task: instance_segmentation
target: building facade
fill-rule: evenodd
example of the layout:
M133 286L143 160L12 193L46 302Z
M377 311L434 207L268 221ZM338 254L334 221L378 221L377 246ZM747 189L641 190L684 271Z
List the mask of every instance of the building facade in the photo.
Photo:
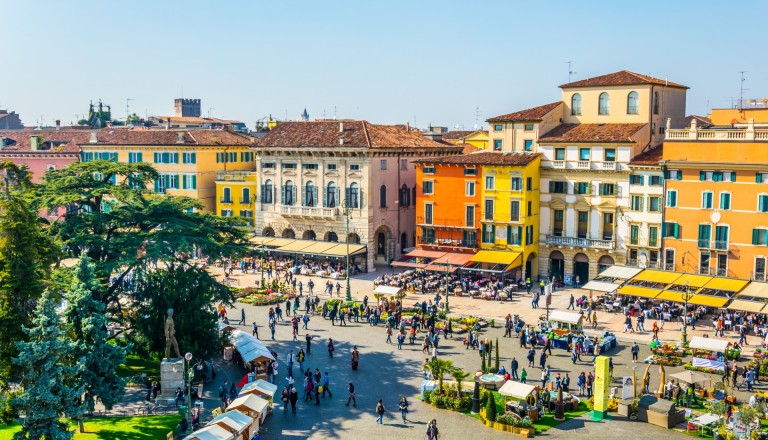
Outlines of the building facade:
M662 212L664 205L663 197L664 175L659 163L662 157L663 147L657 147L635 157L629 164L630 173L629 178L629 207L623 211L624 220L628 226L626 265L635 267L661 269L662 265L661 250L662 244L661 231L663 220Z
M335 242L347 241L367 245L369 270L376 263L388 263L400 256L407 248L415 246L416 173L413 160L461 153L461 147L443 144L427 139L417 130L394 126L376 125L365 121L328 121L285 122L276 126L264 137L258 140L253 150L259 159L258 178L259 189L255 212L255 228L257 235ZM349 206L349 235L343 207Z
M216 205L215 214L224 217L237 217L242 219L246 225L253 227L254 223L254 206L257 201L256 197L258 185L257 173L254 171L222 171L216 173L216 196L215 201Z
M26 166L32 174L32 181L37 184L43 181L46 171L64 168L69 164L80 160L80 152L78 144L87 141L90 136L90 130L84 129L82 130L24 130L0 131L0 161L7 161Z
M220 130L164 130L137 128L108 128L92 132L87 140L78 145L81 151L81 160L85 162L98 159L111 160L122 163L134 163L143 162L154 166L160 174L160 178L153 183L152 190L157 193L192 197L199 200L203 205L205 212L216 212L216 185L217 173L231 171L251 171L254 163L254 154L249 148L253 142L252 137Z
M534 151L542 153L539 247L539 275L582 284L611 264L626 264L630 254L640 260L640 227L645 219L628 212L631 207L632 195L652 197L639 188L630 188L631 160L662 143L667 126L660 123L669 119L669 126L681 126L685 118L686 86L626 71L621 71L561 85L562 96L560 101L488 119L491 148L501 151ZM637 232L637 241L629 234Z
M667 130L662 162L665 174L664 251L665 268L670 270L765 281L768 253L768 129L758 127L768 120L751 120L744 124L718 128L699 129L695 119L687 129ZM714 110L713 120L720 119Z

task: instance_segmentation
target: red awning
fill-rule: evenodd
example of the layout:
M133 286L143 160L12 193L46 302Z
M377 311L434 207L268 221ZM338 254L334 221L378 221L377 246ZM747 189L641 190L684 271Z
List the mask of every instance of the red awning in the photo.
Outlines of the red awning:
M248 382L248 374L246 374L236 385L237 388L241 388L247 384Z
M407 254L407 256L412 257L423 257L436 259L443 256L447 253L443 251L433 251L421 249L415 249Z

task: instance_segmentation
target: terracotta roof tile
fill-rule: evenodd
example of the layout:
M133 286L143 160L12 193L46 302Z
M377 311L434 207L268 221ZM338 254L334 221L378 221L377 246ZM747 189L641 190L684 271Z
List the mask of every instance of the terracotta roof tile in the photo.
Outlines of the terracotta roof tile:
M646 151L636 156L630 161L630 165L658 165L660 160L662 159L663 149L663 144L659 146Z
M621 71L599 76L573 82L561 85L560 88L592 87L599 86L641 85L643 84L660 85L665 85L671 87L683 88L688 89L688 87L683 85L652 77L632 72L625 70Z
M449 131L441 134L443 140L459 140L467 137L477 131L471 130L455 130L453 131Z
M140 127L126 128L109 127L96 131L97 143L90 143L90 136L78 144L85 146L95 145L224 145L251 146L255 139L247 135L229 132L225 130L197 129L193 130L177 129L148 129ZM178 143L179 133L183 134L184 144Z
M528 165L541 155L541 153L513 152L497 152L480 151L473 153L454 156L448 156L436 158L424 159L414 162L422 164L452 164L475 165L500 165L523 166Z
M697 121L697 128L705 128L710 127L714 125L710 119L706 117L695 115L690 115L685 117L684 123L684 127L686 128L691 126L691 121L695 118Z
M511 113L490 118L486 122L506 122L529 121L541 121L545 115L563 103L559 101L551 103Z
M473 145L464 143L461 143L456 145L463 147L462 154L468 154L473 153L477 151L481 151L482 149Z
M356 120L337 121L285 122L281 123L274 128L264 137L256 141L256 147L305 147L326 148L330 147L351 148L398 148L409 147L432 148L449 148L453 146L427 139L419 130L405 128L401 126L372 124L366 121Z
M0 131L0 136L3 140L5 146L0 146L0 155L7 153L17 153L21 152L28 153L50 154L51 153L79 153L81 149L76 145L81 142L87 142L90 136L91 131L87 129L58 131L54 130L40 130L26 129L24 130L18 130ZM34 135L38 137L38 149L33 151L31 148L31 139Z
M539 143L551 142L552 143L575 142L635 142L633 136L648 124L561 124L548 132L539 138Z

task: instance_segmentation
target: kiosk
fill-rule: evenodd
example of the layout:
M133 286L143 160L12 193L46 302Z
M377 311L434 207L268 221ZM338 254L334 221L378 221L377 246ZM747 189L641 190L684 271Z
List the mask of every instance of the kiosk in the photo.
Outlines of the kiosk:
M539 387L509 380L499 389L499 394L515 399L511 401L505 401L505 409L521 416L527 415L532 423L538 421L539 415L535 399L532 394Z
M693 356L692 363L693 367L714 369L719 371L723 371L725 367L725 353L727 349L731 344L729 341L713 338L708 338L696 336L691 339L689 346L693 351ZM700 352L702 351L713 352L713 355L707 356Z

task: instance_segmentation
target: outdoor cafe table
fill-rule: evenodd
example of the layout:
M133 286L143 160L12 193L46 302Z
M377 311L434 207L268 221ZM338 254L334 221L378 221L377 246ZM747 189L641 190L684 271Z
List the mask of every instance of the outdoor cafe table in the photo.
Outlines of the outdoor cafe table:
M697 427L699 432L700 437L704 435L706 429L713 430L714 426L722 417L714 414L708 413L689 420L687 424Z

